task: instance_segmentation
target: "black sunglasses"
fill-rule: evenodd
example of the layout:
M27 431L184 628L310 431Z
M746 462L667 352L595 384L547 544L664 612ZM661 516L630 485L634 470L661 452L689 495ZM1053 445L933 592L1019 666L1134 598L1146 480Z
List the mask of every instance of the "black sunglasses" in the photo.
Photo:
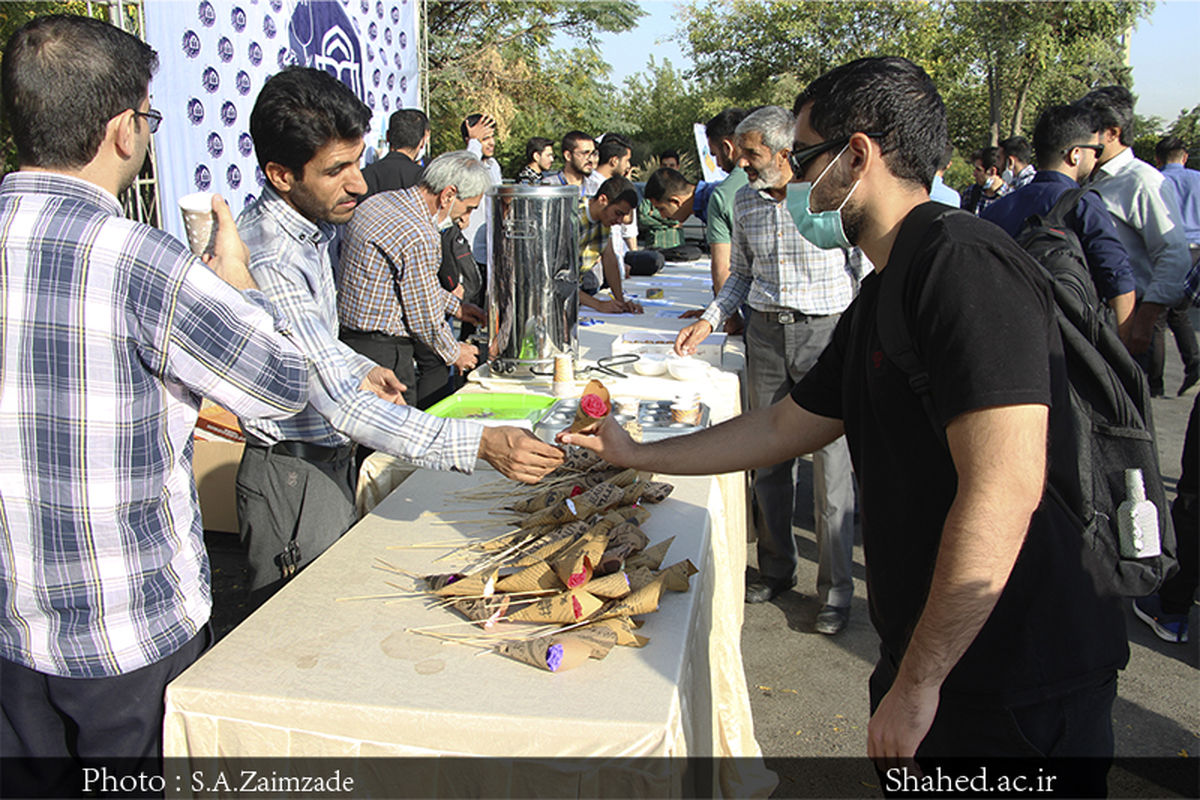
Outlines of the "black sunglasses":
M152 109L146 112L142 112L135 109L129 109L134 112L135 117L142 117L146 118L150 133L152 134L156 133L163 119L162 113L156 110Z
M810 163L818 156L830 150L842 148L848 143L851 135L837 139L831 140L805 148L798 147L798 143L793 143L793 149L789 156L789 161L794 177L798 180L802 180L805 172ZM887 134L879 132L867 133L865 135L872 138L882 138Z
M1100 144L1076 144L1065 149L1060 153L1065 156L1070 153L1070 151L1077 148L1080 149L1092 150L1098 158L1104 152L1104 145Z

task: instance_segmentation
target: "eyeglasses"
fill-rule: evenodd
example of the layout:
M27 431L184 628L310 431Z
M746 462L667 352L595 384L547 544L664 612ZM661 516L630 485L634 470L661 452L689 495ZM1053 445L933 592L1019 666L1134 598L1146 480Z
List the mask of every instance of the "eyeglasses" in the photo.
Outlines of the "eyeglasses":
M792 151L789 155L789 163L795 178L801 180L810 163L818 156L828 151L844 147L852 136L847 136L837 139L828 141L805 148L798 147L798 143L794 143ZM876 132L864 134L872 138L883 138L885 133Z
M142 117L146 119L150 134L156 133L163 119L162 113L156 110L152 109L146 112L142 112L135 109L129 109L134 113L135 117Z
M1069 154L1072 149L1083 149L1092 150L1097 158L1101 156L1104 150L1104 145L1100 144L1092 144L1081 144L1073 145L1063 150L1061 154L1065 156Z

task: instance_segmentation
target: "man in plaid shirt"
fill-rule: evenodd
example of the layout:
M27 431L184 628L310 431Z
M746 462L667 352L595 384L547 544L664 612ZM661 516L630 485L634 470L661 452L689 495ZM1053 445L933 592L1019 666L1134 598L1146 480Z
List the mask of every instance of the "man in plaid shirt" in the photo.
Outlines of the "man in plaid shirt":
M336 224L348 223L367 188L358 166L371 113L346 86L323 70L290 66L268 80L256 100L249 124L257 158L268 181L261 196L239 216L238 227L251 251L250 273L288 319L313 371L308 406L295 417L279 421L242 415L247 442L236 481L240 534L248 549L252 600L262 601L332 544L356 521L354 441L428 468L471 472L480 457L509 477L534 483L562 462L562 452L516 427L484 427L471 421L436 418L404 405L404 385L392 371L355 352L337 338L339 328L331 249ZM438 215L448 214L451 197L439 201Z
M124 218L117 195L130 187L143 164L151 135L163 118L149 107L148 90L157 54L137 39L95 18L56 16L36 18L12 35L3 59L3 98L22 167L0 183L0 404L0 752L4 753L3 794L77 793L80 787L46 780L46 764L27 759L42 757L73 760L123 756L157 772L165 686L205 648L211 603L210 576L192 471L192 432L203 395L245 416L281 419L305 406L307 365L246 269L247 254L225 203L214 199L219 232L207 267L164 232Z

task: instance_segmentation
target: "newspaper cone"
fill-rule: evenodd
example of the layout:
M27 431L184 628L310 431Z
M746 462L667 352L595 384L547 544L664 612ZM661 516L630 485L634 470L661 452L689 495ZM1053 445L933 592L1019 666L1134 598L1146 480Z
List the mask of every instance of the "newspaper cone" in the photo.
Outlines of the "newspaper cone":
M512 533L479 543L478 549L485 552L492 552L502 550L528 537L531 531L519 530Z
M618 477L624 472L618 468L610 468L612 469L594 470L583 475L575 482L585 490L593 487L603 482L614 483L614 479Z
M582 472L590 469L602 463L603 459L593 451L579 447L573 447L568 449L561 466L554 473Z
M500 592L528 592L554 589L559 590L565 588L548 563L543 560L516 573L502 578L495 585L496 590Z
M444 584L441 588L436 589L434 593L442 597L465 596L489 596L494 592L496 577L499 570L493 569L486 572L467 576L455 581Z
M616 487L624 488L635 483L641 474L633 468L629 468L621 471L607 481Z
M591 615L601 608L602 602L588 592L578 589L573 589L545 599L508 616L508 621L548 623L573 624Z
M569 588L575 588L583 585L591 579L594 569L604 551L607 537L593 534L589 531L554 558L551 564L559 579Z
M627 568L625 573L630 583L631 591L636 591L654 581L656 577L652 571L646 567L639 567L631 569Z
M577 521L550 529L540 537L541 543L529 550L523 555L507 563L506 566L519 567L531 566L541 561L550 561L574 542L577 538L588 530L588 524Z
M659 503L666 499L672 492L674 488L673 484L667 482L657 481L651 481L642 495L640 499L644 502L654 504Z
M479 621L484 629L489 629L506 615L510 602L510 598L503 596L492 596L494 597L465 599L454 602L453 607L469 619Z
M686 560L677 563L659 572L657 577L662 581L664 588L678 592L687 592L690 586L690 576L698 573L698 570L690 560Z
M561 525L573 521L581 516L576 514L576 505L569 497L551 506L535 512L521 521L520 528L527 529L550 525Z
M617 572L598 578L594 578L581 588L596 596L608 600L622 598L630 594L631 588L627 576L622 572Z
M574 505L576 518L585 519L596 513L616 505L622 499L622 489L608 482L603 482L591 488L574 498Z
M619 507L606 515L605 519L611 518L618 524L622 522L630 522L639 526L650 518L650 512L644 508L637 506L626 506L624 507Z
M618 635L615 629L603 626L589 625L552 637L555 641L576 640L586 643L589 647L589 654L591 658L599 660L604 658L617 643Z
M552 672L560 672L574 668L586 662L592 654L592 644L577 638L555 637L540 637L535 639L525 640L505 641L496 647L497 652L515 660Z
M580 399L575 418L567 432L577 432L597 422L610 414L612 408L610 394L601 382L597 380L591 380L585 387Z
M634 621L626 617L614 617L601 620L583 629L606 628L614 631L617 637L616 643L620 646L642 647L649 641L648 637L641 636L633 633L637 626Z
M627 570L643 566L656 571L661 564L675 537L673 536L629 558L626 563Z
M647 535L638 527L632 523L625 522L612 528L608 533L608 549L621 548L627 548L627 556L644 549L649 544Z
M656 579L606 608L600 618L615 616L633 616L652 613L657 610L663 588L663 584L661 580Z
M621 499L617 504L619 507L630 506L638 502L646 491L649 486L649 482L639 480L624 489Z
M532 496L513 503L508 508L519 513L529 513L536 512L557 504L571 496L575 487L570 485L555 487L539 492Z

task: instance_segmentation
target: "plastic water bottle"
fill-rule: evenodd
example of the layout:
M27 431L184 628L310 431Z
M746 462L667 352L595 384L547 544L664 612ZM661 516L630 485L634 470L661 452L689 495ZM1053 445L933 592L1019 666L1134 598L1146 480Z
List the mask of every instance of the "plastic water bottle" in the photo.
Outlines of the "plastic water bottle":
M1127 498L1118 506L1117 515L1120 555L1125 558L1146 558L1159 556L1161 552L1157 510L1153 503L1146 499L1142 470L1136 468L1124 470Z

